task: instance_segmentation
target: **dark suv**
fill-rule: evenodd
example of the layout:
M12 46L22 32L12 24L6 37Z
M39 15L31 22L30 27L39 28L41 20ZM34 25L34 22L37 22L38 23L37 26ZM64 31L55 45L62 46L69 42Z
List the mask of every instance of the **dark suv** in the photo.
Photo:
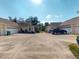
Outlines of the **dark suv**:
M63 34L67 34L67 31L66 30L62 30L62 29L57 28L53 30L50 30L49 33L51 33L55 35Z

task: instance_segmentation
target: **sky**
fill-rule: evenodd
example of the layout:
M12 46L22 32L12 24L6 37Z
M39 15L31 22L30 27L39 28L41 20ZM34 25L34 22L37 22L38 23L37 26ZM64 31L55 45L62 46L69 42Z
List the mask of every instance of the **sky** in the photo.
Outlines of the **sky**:
M41 20L42 23L47 22L62 22L77 16L79 16L79 14L77 12L79 9L79 0L0 0L0 17L7 18L9 17L7 16L16 17L20 18L18 17L27 18L31 16L37 16L40 22Z

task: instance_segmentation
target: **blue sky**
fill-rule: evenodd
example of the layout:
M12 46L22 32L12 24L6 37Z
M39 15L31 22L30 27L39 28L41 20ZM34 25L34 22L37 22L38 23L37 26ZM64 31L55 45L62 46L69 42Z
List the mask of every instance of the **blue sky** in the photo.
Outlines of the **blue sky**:
M79 9L79 0L37 0L39 1L35 0L0 0L0 17L8 18L8 16L14 17L18 17L19 19L19 17L28 18L30 16L37 16L41 22L59 22L67 20L74 17L78 16L79 14L77 14L77 12Z

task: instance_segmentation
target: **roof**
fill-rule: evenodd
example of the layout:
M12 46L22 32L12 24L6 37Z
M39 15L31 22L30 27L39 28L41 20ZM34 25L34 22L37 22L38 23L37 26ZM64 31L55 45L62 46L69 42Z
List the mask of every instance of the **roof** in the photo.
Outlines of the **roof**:
M51 28L55 28L59 27L59 25L63 22L53 22L48 26L51 26Z
M31 27L32 26L31 23L21 22L19 23L18 23L20 27L25 28L25 27L29 27L30 26Z
M58 26L63 22L54 22L49 25L55 26Z
M60 26L66 26L75 25L79 26L79 16L74 18L73 18L66 21L61 24Z
M0 23L2 23L8 26L14 27L18 27L18 24L14 22L9 21L8 19L0 18Z

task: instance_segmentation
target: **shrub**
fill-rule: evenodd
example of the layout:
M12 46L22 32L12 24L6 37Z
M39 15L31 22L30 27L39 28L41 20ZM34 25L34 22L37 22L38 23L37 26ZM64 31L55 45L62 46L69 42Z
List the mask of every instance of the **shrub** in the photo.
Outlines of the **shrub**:
M78 45L74 44L70 44L72 45L69 45L69 47L72 52L77 58L78 59L79 59L79 49Z

